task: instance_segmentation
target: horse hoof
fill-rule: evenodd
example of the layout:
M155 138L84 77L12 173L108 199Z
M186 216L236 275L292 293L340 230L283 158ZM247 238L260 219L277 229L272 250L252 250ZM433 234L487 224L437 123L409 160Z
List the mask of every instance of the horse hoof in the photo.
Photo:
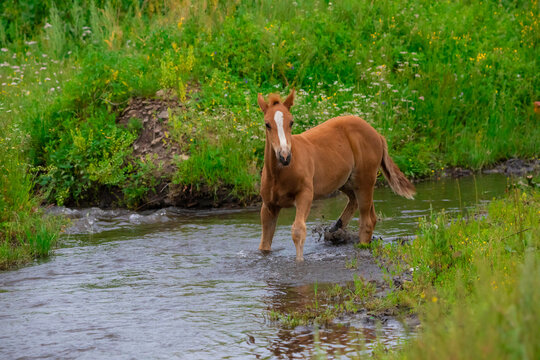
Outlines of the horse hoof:
M342 228L342 221L343 220L339 219L338 220L328 231L331 233L335 232L341 228Z
M259 250L263 255L267 255L271 253L271 249L265 249L259 248Z

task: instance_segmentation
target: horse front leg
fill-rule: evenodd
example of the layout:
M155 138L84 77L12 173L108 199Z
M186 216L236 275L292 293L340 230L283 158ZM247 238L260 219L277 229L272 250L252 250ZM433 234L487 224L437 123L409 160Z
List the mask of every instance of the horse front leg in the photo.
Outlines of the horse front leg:
M313 198L313 191L309 190L298 194L295 200L296 206L296 213L295 220L292 227L292 238L296 248L296 261L303 261L303 249L306 237L306 221L309 214Z
M263 202L260 215L261 216L262 232L261 241L259 246L259 250L267 252L271 250L272 241L274 235L280 208L272 206L270 206Z

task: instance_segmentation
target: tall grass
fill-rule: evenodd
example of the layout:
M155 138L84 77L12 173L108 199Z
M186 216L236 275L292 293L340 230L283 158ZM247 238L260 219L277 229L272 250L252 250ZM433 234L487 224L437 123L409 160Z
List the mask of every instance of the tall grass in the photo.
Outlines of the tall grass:
M0 270L24 263L34 258L46 256L55 244L62 221L58 219L45 215L40 207L40 199L33 194L34 180L25 157L21 144L27 137L16 124L11 123L4 117L0 116L0 144L3 153L0 157Z
M468 218L454 221L448 226L448 219L444 214L423 223L419 237L411 244L403 247L389 246L381 253L403 260L406 268L413 268L413 280L398 294L398 298L420 314L422 326L420 333L401 350L393 351L389 354L380 354L380 358L426 359L533 359L538 357L540 350L536 337L540 315L537 304L540 299L540 292L537 285L540 272L540 194L537 189L524 191L513 189L506 199L493 201L486 210L482 210Z

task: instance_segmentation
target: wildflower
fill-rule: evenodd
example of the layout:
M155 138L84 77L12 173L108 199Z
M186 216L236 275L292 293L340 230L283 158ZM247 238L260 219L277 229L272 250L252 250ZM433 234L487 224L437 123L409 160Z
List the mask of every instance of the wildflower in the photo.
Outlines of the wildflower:
M1 48L0 51L5 52L9 51L8 50L7 48Z
M44 25L44 29L46 29L51 27L53 26L49 23L47 23Z
M419 99L423 101L424 101L424 97L422 96L420 96Z
M434 296L433 298L432 296L432 302L436 303L438 300L438 298Z

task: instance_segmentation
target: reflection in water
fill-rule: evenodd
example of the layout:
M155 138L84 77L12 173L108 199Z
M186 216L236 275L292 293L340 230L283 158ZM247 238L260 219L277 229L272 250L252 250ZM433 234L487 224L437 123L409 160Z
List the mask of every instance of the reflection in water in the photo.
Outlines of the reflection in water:
M399 321L390 317L382 317L376 320L371 318L364 312L359 312L334 321L318 328L311 326L298 326L293 329L285 328L279 328L276 338L270 343L269 348L277 358L292 359L301 359L313 357L317 351L322 351L329 358L357 355L361 355L369 352L373 345L380 343L388 347L394 347L408 337L409 333ZM298 286L285 287L269 283L273 295L264 298L269 310L281 313L290 313L313 305L315 297L329 290L335 284L309 284ZM321 306L332 305L321 303Z
M62 238L62 247L56 250L54 256L18 270L0 273L0 358L193 358L206 359L229 358L300 358L316 352L315 330L306 326L288 330L267 319L269 310L302 307L313 297L313 284L348 283L356 274L370 281L382 278L381 271L368 251L360 252L351 245L329 246L309 234L305 247L305 263L297 265L290 232L295 210L284 210L280 216L271 254L264 256L257 251L260 233L259 215L256 208L234 211L186 211L173 208L137 213L124 210L75 209L55 208L54 212L63 213L73 218L73 226ZM409 201L392 194L388 188L375 189L375 210L384 219L377 224L375 234L388 241L395 237L414 234L418 218L444 208L451 213L502 194L507 180L500 176L483 177L420 183L416 200ZM392 346L408 335L398 321L388 318L379 325L361 313L343 319L319 330L320 348L331 354L353 354L365 344L369 349L378 330L383 341ZM337 197L315 202L307 225L310 230L320 223L330 223L337 218L345 205L345 197ZM346 269L346 262L354 254L358 259L358 269Z

